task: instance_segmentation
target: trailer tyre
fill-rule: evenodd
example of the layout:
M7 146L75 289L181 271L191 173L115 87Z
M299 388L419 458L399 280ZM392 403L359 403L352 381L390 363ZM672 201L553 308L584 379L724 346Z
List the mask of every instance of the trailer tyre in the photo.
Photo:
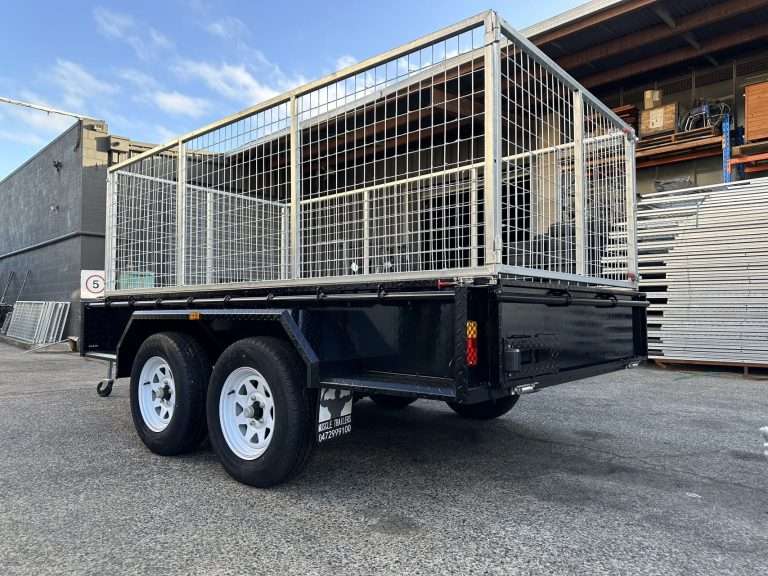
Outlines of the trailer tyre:
M290 480L304 469L315 446L313 413L316 408L316 391L308 390L305 385L302 362L292 347L285 341L270 337L255 337L237 341L226 349L217 361L212 374L207 397L207 417L211 444L227 472L238 481L261 488L265 488Z
M372 394L371 398L376 405L388 410L398 410L406 407L415 402L416 398L400 396L377 394Z
M166 456L184 453L195 449L206 435L205 404L205 391L211 370L209 357L202 345L190 335L174 332L165 332L152 335L143 342L133 362L130 390L131 411L136 430L143 443L153 452Z
M510 411L519 399L519 395L513 395L493 400L472 404L462 404L451 402L447 403L457 414L467 419L480 420L490 420L501 416Z

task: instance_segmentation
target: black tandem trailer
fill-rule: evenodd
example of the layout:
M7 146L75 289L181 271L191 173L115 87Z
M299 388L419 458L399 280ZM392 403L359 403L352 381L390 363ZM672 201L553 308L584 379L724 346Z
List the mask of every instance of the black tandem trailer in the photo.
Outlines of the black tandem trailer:
M207 431L228 472L242 482L265 487L287 480L303 468L314 445L350 431L353 398L367 395L386 408L404 407L418 398L446 401L460 416L477 419L495 418L509 411L521 395L552 385L636 365L646 354L645 295L617 288L579 287L504 280L493 283L476 279L469 284L441 281L326 287L313 289L243 290L191 296L182 293L148 297L134 296L84 304L81 354L116 361L115 378L131 377L133 417L138 433L151 450L167 455L195 448ZM237 420L230 431L220 419L223 390L237 399L231 403ZM238 455L233 437L243 427L266 448L261 453L245 444ZM108 395L112 390L112 380L99 383L100 394ZM238 368L254 367L241 373L240 381L226 382ZM162 362L147 370L150 358L161 358ZM157 412L157 428L146 415ZM173 416L172 423L163 429L163 419ZM142 397L149 407L142 413ZM172 413L164 405L176 405Z

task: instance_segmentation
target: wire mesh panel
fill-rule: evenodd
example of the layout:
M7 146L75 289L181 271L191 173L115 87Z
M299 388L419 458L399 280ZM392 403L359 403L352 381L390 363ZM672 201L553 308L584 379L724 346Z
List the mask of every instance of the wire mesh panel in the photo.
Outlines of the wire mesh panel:
M289 276L287 259L290 225L290 148L289 133L290 119L287 102L250 115L186 142L184 146L185 179L185 285L233 283L283 279Z
M483 30L482 25L299 96L297 100L301 138L300 187L301 193L302 275L316 277L469 268L469 246L481 243L483 228L471 214L482 210L482 194L475 193L470 207L471 187L482 185L482 180L471 176L472 171L455 172L462 166L479 166L484 156L484 81Z
M627 181L626 135L619 124L606 116L589 103L584 103L584 169L585 275L616 280L626 280L628 275L627 208Z
M109 290L138 290L254 283L338 281L364 276L396 277L507 275L625 285L630 265L634 192L627 167L633 150L622 131L624 125L535 48L488 12L317 82L297 89L110 169Z
M112 219L111 256L109 284L117 289L128 289L176 286L176 249L177 241L176 208L177 203L176 186L178 163L177 150L166 150L140 160L115 173L112 182L110 214Z
M570 86L509 38L503 37L501 49L501 125L502 185L501 196L502 218L503 263L511 266L569 274L576 274L575 202L575 167L574 92Z
M634 228L626 225L634 213L628 207L634 206L633 176L628 174L631 164L627 151L634 155L634 140L625 130L626 126L593 103L581 88L523 41L503 33L500 48L501 122L501 211L502 263L518 275L577 281L631 285L635 271L629 260L629 240Z

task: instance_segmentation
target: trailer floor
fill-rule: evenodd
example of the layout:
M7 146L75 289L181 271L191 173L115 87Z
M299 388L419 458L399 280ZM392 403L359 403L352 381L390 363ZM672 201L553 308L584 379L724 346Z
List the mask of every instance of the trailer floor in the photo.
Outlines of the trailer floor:
M230 481L208 448L186 457L162 458L147 452L131 428L126 381L119 381L111 398L99 399L93 391L104 365L65 353L26 353L0 343L0 572L6 576L18 574L410 574L750 574L768 574L768 459L764 458L758 428L768 424L768 383L716 373L639 369L554 387L523 398L508 416L490 423L463 422L442 404L422 401L399 413L385 413L366 399L356 405L353 435L318 451L307 472L295 483L264 492Z

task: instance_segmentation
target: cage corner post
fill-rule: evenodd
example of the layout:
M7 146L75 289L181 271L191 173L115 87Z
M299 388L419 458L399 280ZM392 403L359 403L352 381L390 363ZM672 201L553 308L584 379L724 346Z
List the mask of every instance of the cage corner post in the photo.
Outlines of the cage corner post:
M502 262L501 207L502 186L501 177L501 115L500 26L498 15L493 11L488 11L485 16L484 81L485 92L484 99L484 119L485 139L484 162L484 196L485 266L497 268Z
M575 220L574 224L575 240L575 270L577 275L583 276L587 275L586 262L586 254L587 250L586 241L586 228L587 216L586 211L587 205L585 193L585 166L584 143L584 101L582 91L577 89L573 91L574 164L574 204Z
M185 278L186 228L186 171L185 148L184 140L180 138L178 141L177 152L177 161L176 210L176 286L182 286L186 285Z
M300 257L301 253L300 242L300 166L300 132L296 96L292 95L289 102L290 125L290 135L289 139L290 153L290 240L288 244L290 252L288 277L295 279L301 277L301 270Z
M106 286L104 291L108 291L116 289L115 266L115 244L113 237L116 231L116 188L115 183L116 177L115 173L108 171L106 182L106 205L105 209L106 213L105 232L104 269Z
M626 209L626 238L627 260L627 280L636 286L639 281L638 260L638 249L636 217L637 211L636 177L635 160L635 137L633 132L626 136L625 145Z

